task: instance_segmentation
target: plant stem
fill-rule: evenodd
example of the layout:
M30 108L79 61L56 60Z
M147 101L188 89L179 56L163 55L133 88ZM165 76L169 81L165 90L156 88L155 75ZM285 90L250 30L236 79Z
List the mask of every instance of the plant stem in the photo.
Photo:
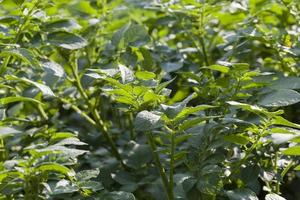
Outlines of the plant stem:
M11 56L7 56L3 62L2 66L1 64L0 72L0 76L4 74L6 70L8 64L11 58Z
M32 8L31 8L26 16L25 15L24 21L18 28L17 33L16 31L16 35L13 41L13 43L18 43L18 42L20 38L20 36L23 31L23 30L29 19L29 18L33 12L35 8L39 3L39 1L36 1ZM0 76L4 74L10 61L12 56L8 55L10 56L7 56L3 62L3 63L0 68Z
M133 121L133 114L131 113L129 113L129 118L128 118L130 130L130 139L133 140L135 139L135 135Z
M283 178L290 169L294 164L294 161L291 161L283 171L282 170L281 177Z
M169 186L170 194L172 198L170 199L174 199L174 171L175 165L174 167L175 159L174 161L175 151L175 133L173 130L171 133L171 149L170 160L170 164L169 168L170 166L169 177Z
M203 34L205 29L204 28L204 12L203 7L201 7L200 16L199 26L200 32L200 36L199 41L201 46L204 59L204 61L207 67L208 65L209 67L209 63L207 54L205 46L204 38Z
M40 114L45 121L47 121L49 119L46 113L41 104L37 104L39 105L37 107Z
M202 36L198 39L200 40L200 44L202 49L204 60L204 61L206 65L207 66L211 65L209 63L207 54L204 41L203 36Z
M75 79L75 85L77 88L82 97L83 97L91 110L91 113L94 119L94 121L96 124L96 126L101 132L108 143L111 149L113 155L120 163L124 169L128 169L128 168L123 161L112 138L108 132L107 128L105 124L102 119L97 110L91 103L87 94L84 90L81 83L80 78L78 75L78 71L77 70L78 68L76 62L76 58L74 62L75 66L73 64L71 67L72 73Z
M2 138L0 138L0 161L5 161L7 157L7 153L5 148L4 139Z
M63 98L60 98L61 101L66 104L70 104L71 108L84 118L91 124L94 126L96 126L96 122L91 118L83 111L75 105L73 104L67 100Z
M172 196L170 192L168 179L164 168L163 167L160 161L160 160L159 156L157 152L157 148L151 131L150 131L146 133L149 145L151 149L152 154L156 167L159 171L160 176L164 187L164 189L167 195L168 200L173 200Z
M278 172L278 168L277 164L278 160L278 152L275 153L275 158L274 163L275 161L274 171L277 175ZM279 181L277 177L276 179L276 194L280 194L280 179Z

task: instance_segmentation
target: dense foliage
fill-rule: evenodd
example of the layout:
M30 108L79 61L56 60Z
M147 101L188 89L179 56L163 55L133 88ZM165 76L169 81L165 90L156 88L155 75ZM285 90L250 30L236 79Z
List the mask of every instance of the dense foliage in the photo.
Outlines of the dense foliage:
M300 92L300 4L298 0L155 0L0 0L0 199L15 200L63 199L126 200L259 200L300 200L299 187L300 124Z

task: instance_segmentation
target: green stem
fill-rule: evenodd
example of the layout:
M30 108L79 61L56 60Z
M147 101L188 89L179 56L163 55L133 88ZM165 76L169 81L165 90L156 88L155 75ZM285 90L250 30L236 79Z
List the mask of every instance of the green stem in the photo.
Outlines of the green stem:
M91 118L83 111L75 105L70 102L67 100L63 98L60 98L61 101L66 104L70 104L71 108L84 118L91 124L94 126L96 126L96 125L95 121Z
M275 162L274 160L275 164L274 166L274 170L277 174L278 171L278 167L277 165L278 159L278 152L276 152L275 155ZM280 179L279 181L277 177L276 182L276 194L280 194Z
M3 62L2 66L1 64L0 72L0 76L4 74L7 68L7 66L11 58L11 56L7 56Z
M282 170L281 177L283 178L290 169L294 164L294 161L291 161L283 171Z
M7 157L7 153L5 148L4 139L2 138L0 138L0 161L5 161Z
M246 150L245 155L238 163L239 164L235 165L235 170L234 168L231 174L235 175L236 174L237 174L240 169L241 165L243 165L251 154L256 148L259 143L261 138L264 136L267 129L269 125L268 124L264 124L262 131L258 136L254 142L251 146L251 147ZM271 121L269 118L267 121Z
M80 78L78 75L76 60L74 61L75 65L76 66L72 65L71 67L72 73L75 79L75 85L77 88L82 97L83 97L88 105L89 108L91 108L91 112L97 127L101 132L108 143L111 149L111 151L113 155L121 164L124 169L128 169L128 168L123 161L123 160L117 149L114 142L112 138L108 132L107 128L105 124L102 119L97 110L92 104L89 100L89 98L87 94L84 90L81 83Z
M209 66L209 63L207 54L205 46L204 37L203 38L204 28L204 12L203 7L202 5L200 12L200 18L199 27L200 25L199 29L201 29L200 33L200 37L199 39L202 50L203 55L205 64L207 65L205 66Z
M204 41L203 36L201 36L199 40L200 40L200 44L201 46L204 59L205 65L207 66L211 65L209 63L207 54Z
M158 169L164 188L165 192L166 192L168 199L168 200L172 200L172 197L170 195L169 184L167 176L165 170L162 165L160 161L160 160L159 156L157 152L157 148L153 137L152 132L148 132L146 133L149 145L151 149L152 155L157 169Z
M63 98L60 98L60 99L63 103L70 104L72 109L82 116L84 118L91 124L97 128L101 130L102 133L104 133L104 136L107 141L109 141L110 147L111 145L112 153L116 158L116 159L120 161L122 166L125 168L123 169L128 169L128 167L123 163L120 155L117 154L119 154L116 147L115 146L113 141L110 136L108 139L105 134L106 133L108 134L106 129L104 129L103 125L100 125L97 121L98 121L102 120L98 118L101 116L97 117L95 117L96 119L96 122L95 121L91 118L83 111L79 108L73 104L71 103L67 100ZM98 114L97 112L92 115L95 116L93 115L97 116ZM112 147L113 146L115 147Z
M39 3L39 1L37 1L29 11L27 15L25 16L24 21L18 28L16 35L13 41L13 43L18 43L18 42L20 38L21 33L22 33L25 26L28 22L30 18L30 17L33 12L35 8ZM2 76L5 72L10 61L12 56L8 55L10 56L7 56L3 62L3 63L0 68L0 76Z
M129 113L129 119L127 120L129 120L130 134L130 139L133 140L135 139L135 135L133 121L133 114L131 113Z
M169 180L169 188L170 196L172 200L174 199L174 171L175 165L174 167L175 162L174 158L175 154L175 132L172 131L171 134L171 146L170 163Z
M41 104L37 104L39 105L37 107L40 114L45 121L47 121L49 119L46 113Z

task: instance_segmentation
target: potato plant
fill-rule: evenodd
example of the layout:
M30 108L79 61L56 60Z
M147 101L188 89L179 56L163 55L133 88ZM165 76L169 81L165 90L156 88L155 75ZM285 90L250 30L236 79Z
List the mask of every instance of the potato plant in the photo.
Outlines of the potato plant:
M97 200L208 200L293 200L300 199L300 166L299 162L300 148L300 77L300 5L298 0L159 0L0 0L0 200L78 199Z

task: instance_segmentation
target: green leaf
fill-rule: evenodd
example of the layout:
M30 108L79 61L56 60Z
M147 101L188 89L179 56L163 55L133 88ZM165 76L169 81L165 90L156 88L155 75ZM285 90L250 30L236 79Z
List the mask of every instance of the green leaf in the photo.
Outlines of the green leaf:
M295 128L296 128L300 129L300 125L295 123L293 123L287 120L280 116L275 116L272 120L272 124L275 125L281 125L290 127Z
M40 65L38 61L39 60L36 60L34 55L30 50L23 48L17 48L13 49L5 50L1 51L0 56L1 57L11 56L16 57L22 60L32 66L38 66Z
M299 171L300 169L300 165L299 165L293 169Z
M22 132L11 127L6 127L0 126L0 138L4 138L11 135L20 133Z
M273 116L275 113L275 115L279 113L276 112L272 113L267 111L267 110L256 105L251 105L247 104L234 101L227 101L227 103L233 106L235 106L239 108L241 108L248 111L258 114L264 114L268 116Z
M206 110L211 108L215 108L215 106L209 105L199 105L195 107L187 107L182 110L175 118L174 121L178 121L194 113Z
M150 38L147 32L147 31L144 26L136 24L131 23L127 30L124 32L124 36L123 34L125 44L127 44L131 46L139 47L144 45L148 43L150 40Z
M296 156L300 156L300 146L292 146L294 147L290 147L282 152L284 153L282 154Z
M135 169L138 169L147 163L151 161L152 158L150 149L148 145L143 145L136 143L133 147L128 153L128 158L126 162L127 165Z
M277 90L278 89L300 89L300 77L281 77L271 83L270 87Z
M32 81L26 78L22 78L23 81L24 79L24 81L33 85L39 89L43 94L43 95L47 96L51 96L55 97L55 95L51 89L47 86L43 84Z
M62 140L55 144L56 145L61 145L59 146L66 145L79 145L77 146L82 145L87 145L87 143L81 142L78 138L74 137L69 137L71 138L66 138Z
M0 100L0 104L3 105L10 104L8 103L21 102L31 102L33 103L42 104L41 102L35 99L24 97L4 97L6 98L1 98Z
M75 177L77 180L83 182L81 181L85 181L88 180L92 178L96 178L99 174L100 173L99 169L93 169L91 170L85 170L78 172L75 176Z
M77 6L78 11L91 15L97 15L98 11L95 8L97 7L93 6L92 2L91 2L87 0L82 0L77 4L78 8Z
M78 185L81 189L86 190L87 190L87 189L92 191L95 192L101 190L105 189L104 188L102 184L100 183L102 182L92 181L83 181L85 182L80 182Z
M121 171L117 173L113 176L113 179L119 183L119 184L124 185L129 185L136 184L133 176L129 173L124 171Z
M172 82L176 79L176 77L168 81L161 83L155 88L155 92L159 94L160 93L162 92L164 88L165 88Z
M293 141L293 139L300 137L300 130L296 129L288 128L280 128L276 127L271 129L271 138L274 144L280 144L289 141Z
M161 68L167 73L173 72L178 70L183 67L183 63L181 62L163 62L165 63L161 63Z
M146 44L150 41L150 38L144 26L132 23L128 23L120 29L113 35L112 40L112 44L117 47L120 47L121 45L126 46L130 45L128 46L140 47Z
M248 189L236 189L238 190L234 190L226 191L226 194L230 200L259 200L255 193L252 191Z
M153 69L154 68L154 64L152 56L149 49L144 47L140 47L139 49L143 57L143 60L141 64L144 69L149 70Z
M48 190L51 190L49 191L51 195L55 195L62 194L71 193L75 192L79 190L79 187L71 182L71 181L63 179L59 180L56 184L57 185L52 186L51 184L51 187L47 187Z
M51 137L51 140L58 140L72 137L76 137L76 135L72 133L68 132L58 132L54 133Z
M36 152L42 152L40 153L46 152L50 154L61 154L67 156L71 158L75 158L79 156L88 152L89 151L77 149L65 147L66 146L56 145L52 145L45 148L39 149L31 149Z
M183 109L186 109L186 104L197 96L196 93L193 93L187 97L181 102L179 102L173 105L169 106L170 105L161 104L161 107L163 111L169 118L173 118L177 116L179 112L180 113Z
M287 106L300 102L300 94L297 92L293 90L287 89L281 89L270 93L263 97L259 103L260 105L268 107L276 107Z
M47 71L51 71L52 74L57 77L61 78L65 76L65 72L62 66L57 63L52 61L50 61L42 63L42 65L45 69Z
M217 71L224 73L228 73L229 71L229 67L224 66L220 65L213 65L206 67L202 67L204 68L212 70Z
M12 75L6 75L6 79L11 80L21 81L32 85L38 88L43 94L43 95L48 96L56 97L55 96L55 95L51 89L47 86L43 84L35 82L26 78L20 78L16 76Z
M16 4L20 6L21 5L23 4L25 0L13 0Z
M48 34L47 38L49 43L55 46L61 47L66 49L73 50L80 49L88 45L87 41L83 38L79 36L72 33L61 31L57 31L59 32L55 32Z
M228 135L224 136L224 139L227 141L237 144L241 145L245 145L248 144L249 140L249 138L245 136L236 134L231 134L233 135Z
M45 28L47 31L52 30L59 30L72 31L78 29L82 28L81 27L74 19L60 19L53 21L46 24Z
M222 182L219 177L218 174L208 174L203 176L203 179L200 179L197 184L197 189L203 193L206 194L214 196L215 195L220 191L223 186Z
M146 71L137 71L135 74L135 76L139 79L143 80L147 80L154 79L156 76L154 73Z
M134 75L133 71L128 68L125 66L121 64L119 64L119 68L121 75L122 83L125 84L129 82L132 82L134 79Z
M119 191L115 191L117 192L112 192L106 195L104 195L102 199L109 200L135 200L135 198L133 194L127 192Z
M156 128L160 126L160 120L161 116L155 114L146 110L145 110L138 113L134 122L135 129L138 131L148 131Z
M268 194L265 196L265 200L287 200L281 196L280 196L276 194Z
M43 163L43 164L35 168L35 170L43 172L55 172L71 177L75 175L74 171L73 171L66 167L57 163Z
M185 120L182 122L181 123L178 128L179 128L180 131L183 131L193 127L194 126L195 126L204 121L215 118L219 118L221 116L210 116L206 117L198 117L194 119L189 119Z
M281 144L286 142L289 141L294 140L292 139L296 138L300 136L300 134L296 135L294 134L290 134L282 133L284 134L277 133L276 134L272 134L271 137L271 138L274 144Z

